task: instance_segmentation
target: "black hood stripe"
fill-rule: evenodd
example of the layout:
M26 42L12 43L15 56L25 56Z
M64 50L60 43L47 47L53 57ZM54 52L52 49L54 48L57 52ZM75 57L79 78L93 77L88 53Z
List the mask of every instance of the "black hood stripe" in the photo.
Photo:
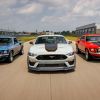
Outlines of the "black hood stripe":
M56 51L58 47L58 45L56 44L45 44L45 49L49 52Z

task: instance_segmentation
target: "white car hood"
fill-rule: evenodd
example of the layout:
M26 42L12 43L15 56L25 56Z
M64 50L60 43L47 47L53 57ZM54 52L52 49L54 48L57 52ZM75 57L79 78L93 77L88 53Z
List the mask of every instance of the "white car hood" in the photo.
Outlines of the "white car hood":
M48 52L45 48L45 44L35 44L37 45L33 45L30 49L29 52L37 55L50 54L66 54L70 53L74 51L71 45L67 44L57 44L57 50L56 51Z

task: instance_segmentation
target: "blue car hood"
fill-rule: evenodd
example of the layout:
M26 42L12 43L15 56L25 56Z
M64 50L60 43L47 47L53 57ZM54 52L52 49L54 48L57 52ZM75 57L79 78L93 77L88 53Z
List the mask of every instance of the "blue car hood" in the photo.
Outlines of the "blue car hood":
M10 46L11 45L0 45L0 50L8 50Z

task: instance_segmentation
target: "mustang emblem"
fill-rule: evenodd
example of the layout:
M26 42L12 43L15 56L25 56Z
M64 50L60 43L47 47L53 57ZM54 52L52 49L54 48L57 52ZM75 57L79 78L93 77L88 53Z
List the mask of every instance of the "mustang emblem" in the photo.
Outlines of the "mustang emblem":
M56 56L49 56L50 58L54 58Z

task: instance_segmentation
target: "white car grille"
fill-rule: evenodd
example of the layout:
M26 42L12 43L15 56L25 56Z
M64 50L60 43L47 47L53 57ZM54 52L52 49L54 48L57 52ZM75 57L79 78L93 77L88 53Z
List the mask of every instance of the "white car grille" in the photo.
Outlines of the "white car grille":
M66 67L66 65L64 64L40 64L36 67Z

